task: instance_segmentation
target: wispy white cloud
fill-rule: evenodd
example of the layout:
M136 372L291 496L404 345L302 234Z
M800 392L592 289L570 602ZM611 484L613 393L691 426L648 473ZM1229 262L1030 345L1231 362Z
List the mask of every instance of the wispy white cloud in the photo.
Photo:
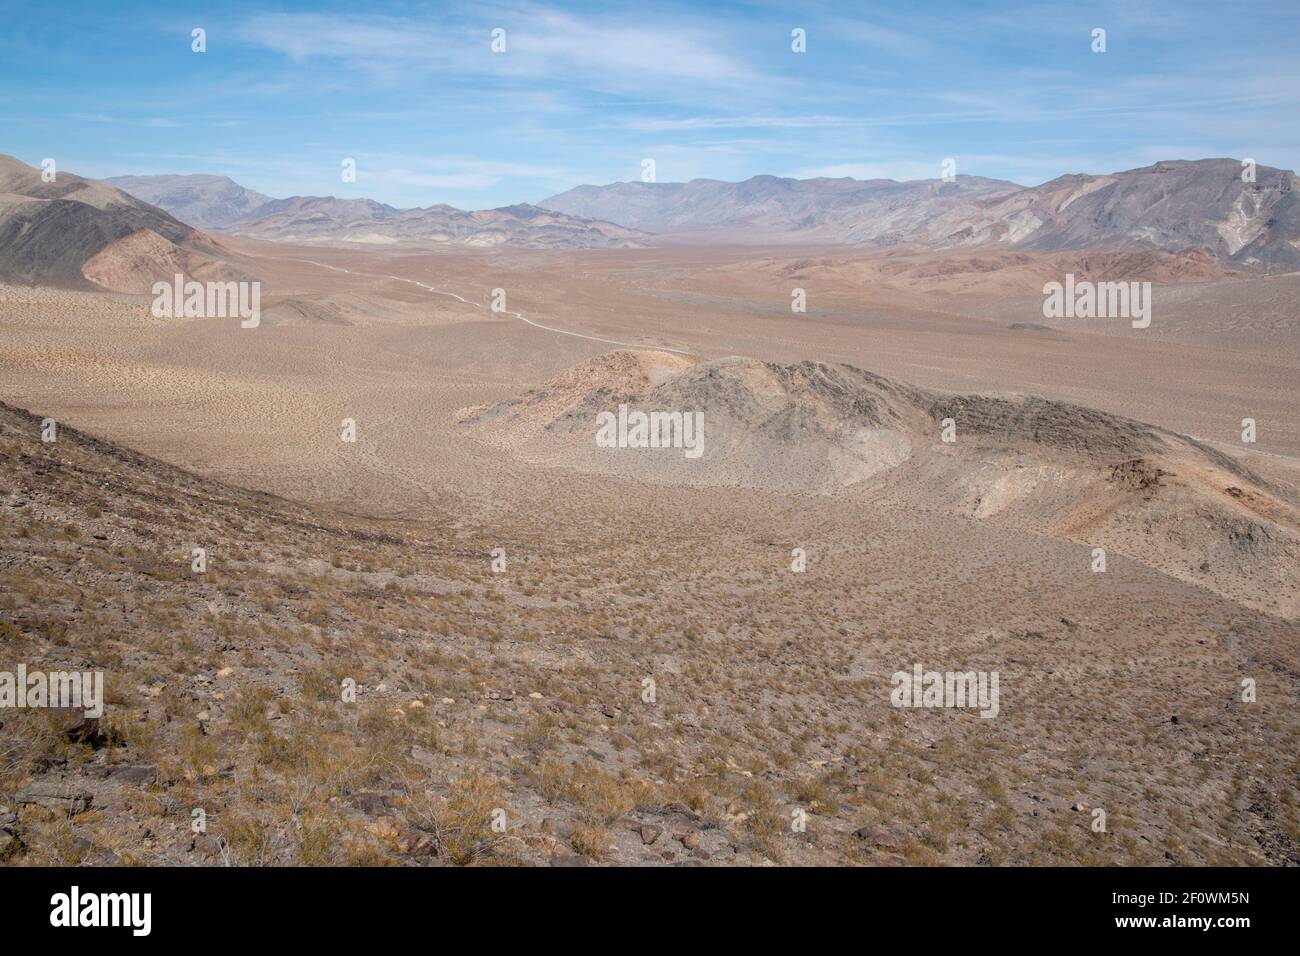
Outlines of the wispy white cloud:
M809 44L821 42L820 34L824 34L829 42L857 47L866 47L895 56L918 58L935 55L936 44L930 39L915 33L893 28L879 23L845 17L838 17L826 22L809 37Z
M484 161L469 157L441 156L418 156L379 153L359 155L358 162L369 182L404 188L414 187L441 190L487 190L508 179L523 180L563 181L569 171L560 166L502 161Z
M237 27L236 34L240 40L276 51L299 63L315 58L342 60L362 65L384 60L408 61L419 58L428 60L437 54L437 47L430 44L434 37L429 27L396 18L358 15L341 17L322 14L290 13L267 13L253 15Z
M730 85L755 80L756 74L744 64L720 51L715 38L677 24L621 23L597 16L579 17L541 7L526 7L488 26L472 27L461 21L289 13L255 14L236 28L240 41L281 53L299 65L320 59L365 72L375 78L396 79L454 67L463 79L475 76L525 75L556 77L582 75L599 79L600 85L628 88L658 80L688 81ZM493 53L491 29L497 26L505 30L505 52Z
M719 50L718 36L700 35L682 24L659 26L613 24L590 18L579 19L567 14L541 10L515 34L515 48L526 58L536 57L546 68L563 70L566 63L585 71L635 78L662 78L732 84L756 80L757 73Z
M631 119L619 124L622 128L651 131L722 129L805 128L854 125L860 124L861 119L842 116L793 115L789 116L701 116L671 119Z

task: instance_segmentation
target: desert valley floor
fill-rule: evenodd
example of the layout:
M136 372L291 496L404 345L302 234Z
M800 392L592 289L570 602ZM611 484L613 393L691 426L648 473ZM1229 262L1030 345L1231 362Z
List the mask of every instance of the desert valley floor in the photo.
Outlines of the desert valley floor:
M110 709L93 727L65 714L7 713L0 724L0 853L17 862L1300 864L1300 464L1298 275L1242 278L1192 256L1101 254L1068 260L1073 272L1157 279L1156 317L1145 331L1120 320L1044 320L1039 290L1067 261L1052 253L970 254L699 246L573 251L394 251L221 240L233 260L265 282L262 321L153 318L147 296L0 285L0 637L10 656L107 673ZM595 410L621 400L703 410L710 443L702 465L643 453L601 457L590 444ZM1001 713L891 707L891 673L925 668L1000 672ZM807 313L791 313L792 288L807 290ZM1257 421L1258 442L1241 443L1242 418ZM42 418L58 421L58 441L41 442ZM956 443L939 440L945 417L956 420ZM192 549L206 549L207 571L191 571ZM339 441L343 420L355 421L357 442ZM358 702L338 699L350 677Z

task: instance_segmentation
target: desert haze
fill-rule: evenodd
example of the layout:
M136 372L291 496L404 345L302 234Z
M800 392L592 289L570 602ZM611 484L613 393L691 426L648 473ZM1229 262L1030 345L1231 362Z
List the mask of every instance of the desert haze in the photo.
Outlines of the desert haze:
M1078 105L1095 156L1139 157L1110 165L1051 157L1054 74L1041 62L1007 123L987 130L991 60L931 119L901 93L862 130L843 114L886 78L780 73L808 102L798 109L720 48L685 29L679 45L572 10L484 36L428 73L415 17L274 13L184 36L179 55L216 71L176 90L200 111L232 83L243 105L173 116L153 80L92 95L104 67L86 67L82 137L45 148L53 124L31 113L0 156L0 863L16 866L474 865L1279 867L1300 865L1300 201L1285 141L1265 160L1155 143L1223 141L1168 125L1188 93L1099 73ZM847 19L807 33L807 71L826 42L896 47L908 76L942 60L948 33L857 29ZM915 145L931 174L886 176L870 156L938 129L974 159ZM1203 109L1206 129L1230 106L1244 129L1268 130L1245 80ZM1131 68L1085 29L1071 70ZM801 57L799 29L781 26L776 46ZM658 85L630 88L617 72L624 61ZM388 97L355 102L348 82ZM209 126L226 146L190 144Z

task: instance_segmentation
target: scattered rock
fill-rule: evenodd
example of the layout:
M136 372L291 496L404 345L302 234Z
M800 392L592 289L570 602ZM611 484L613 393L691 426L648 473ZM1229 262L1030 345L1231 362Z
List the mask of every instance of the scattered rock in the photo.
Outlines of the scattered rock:
M412 856L425 856L436 855L436 841L432 835L418 830L408 834L405 841Z
M18 791L16 798L19 804L31 804L72 815L83 812L90 806L93 798L91 793L77 789L60 781L37 781Z
M65 758L52 754L42 754L33 761L33 768L35 773L40 774L44 774L56 769L65 767L67 762Z
M354 793L347 798L347 803L370 816L383 816L391 807L391 799L385 794L371 790L362 790Z
M20 854L25 847L21 840L14 834L6 830L0 830L0 862L4 862Z
M137 766L119 766L111 768L108 773L108 780L140 788L146 787L155 783L158 775L156 767L145 765Z
M640 827L640 835L644 845L650 845L654 843L663 832L662 828L647 824Z
M1135 458L1120 463L1113 466L1110 481L1119 482L1137 490L1152 491L1159 486L1161 477L1171 473L1152 465L1142 458Z
M70 742L88 745L97 750L109 744L121 744L125 741L116 731L101 722L101 718L84 718L65 731L64 736Z
M208 858L215 858L220 856L222 845L219 839L211 835L205 834L194 835L189 844L189 850Z
M868 824L854 831L854 836L868 845L877 848L889 850L898 850L897 841L881 828Z

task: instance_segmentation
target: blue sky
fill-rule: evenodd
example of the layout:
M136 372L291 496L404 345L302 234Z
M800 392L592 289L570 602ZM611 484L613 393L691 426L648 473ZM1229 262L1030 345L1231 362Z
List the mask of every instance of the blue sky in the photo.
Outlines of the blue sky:
M270 195L368 196L400 206L449 204L478 209L540 199L576 185L639 178L643 158L654 158L660 182L705 177L734 180L756 175L931 178L951 156L960 172L1035 184L1067 172L1106 172L1173 158L1250 157L1265 165L1300 168L1300 4L1292 2L950 3L619 3L262 3L0 2L0 149L33 164L54 156L62 169L93 176L201 172L222 173ZM342 183L339 164L347 156L357 160L357 182ZM807 53L792 53L790 33L796 26L807 32ZM207 31L207 53L191 52L191 29ZM1092 29L1107 30L1105 54L1090 51ZM492 29L506 30L506 53L490 50Z

